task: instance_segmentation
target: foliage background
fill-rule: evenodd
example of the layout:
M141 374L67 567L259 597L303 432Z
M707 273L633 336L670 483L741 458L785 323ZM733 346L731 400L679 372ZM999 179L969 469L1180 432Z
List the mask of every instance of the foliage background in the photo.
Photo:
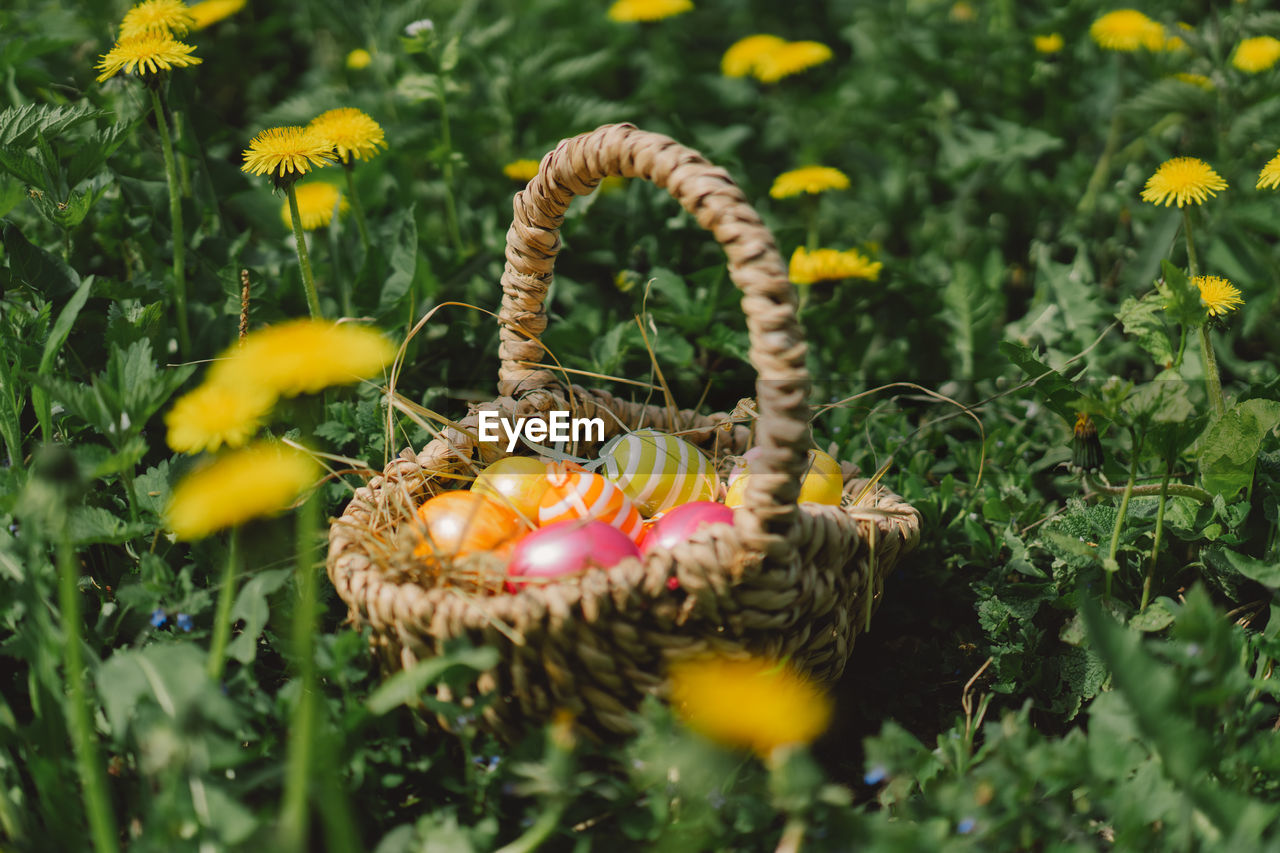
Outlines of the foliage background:
M381 690L363 639L325 583L320 634L299 647L289 641L299 589L293 516L250 525L242 534L251 569L236 599L232 663L220 684L203 674L226 539L173 543L160 519L171 485L191 463L164 445L162 410L200 371L175 353L167 282L174 238L149 100L135 80L93 81L124 5L103 2L56 5L18 1L1 10L0 254L0 424L8 459L0 474L0 610L6 673L0 683L0 836L11 849L82 849L88 836L69 727L58 561L73 561L96 736L121 837L135 850L259 848L276 838L302 654L314 663L323 691L310 790L312 843L341 850L490 849L523 837L547 814L555 847L773 848L789 818L803 815L810 847L1029 849L1259 847L1277 837L1276 571L1280 488L1276 197L1252 187L1280 143L1275 70L1245 75L1228 61L1240 37L1280 33L1280 16L1261 2L1165 4L1145 11L1182 30L1186 51L1104 53L1086 35L1104 4L898 1L856 4L699 1L694 12L645 26L610 22L602 4L461 2L256 4L190 39L205 62L169 80L191 192L185 200L193 363L217 356L237 335L241 270L249 270L254 325L302 315L305 306L293 249L270 187L239 172L240 152L258 129L358 106L384 125L390 149L355 171L378 250L364 253L348 220L312 239L325 308L370 318L399 337L431 306L449 299L494 309L513 184L501 167L604 122L627 120L691 144L735 175L789 254L815 227L824 246L859 247L885 262L880 281L815 284L806 313L817 402L846 401L815 419L815 438L870 472L893 457L885 482L924 513L926 540L888 584L884 605L835 691L838 723L813 749L821 767L800 782L699 742L652 706L634 743L567 750L538 733L511 752L474 735L447 740L420 724L397 692ZM610 375L648 376L649 356L631 318L644 308L659 332L653 348L680 401L730 409L750 386L743 323L718 250L665 195L635 183L576 202L566 224L546 341L566 364ZM1231 186L1194 212L1202 267L1237 283L1247 303L1213 332L1233 413L1213 430L1193 346L1175 376L1165 370L1180 330L1164 313L1116 318L1184 264L1179 212L1138 201L1145 178L1175 154L1204 157ZM400 394L445 414L492 395L498 337L488 315L447 308L410 342ZM1109 481L1227 477L1209 504L1171 498L1156 549L1156 499L1135 498L1117 529L1118 498L1086 495L1067 469L1072 416L1091 409L1102 435ZM380 467L387 455L427 437L408 421L386 447L379 386L299 404L326 450ZM827 42L835 59L770 87L718 73L723 49L756 31ZM777 173L813 162L842 168L853 188L800 201L769 198ZM465 678L485 650L462 650L422 679ZM337 515L357 476L325 484L322 513ZM300 536L301 565L315 573L324 556L319 540ZM432 18L430 40L406 41L405 24ZM1060 53L1038 54L1033 35L1063 34ZM615 281L627 269L652 285L624 290ZM373 53L368 69L345 67L355 48ZM1118 528L1113 573L1103 549ZM1204 74L1208 91L1171 75Z

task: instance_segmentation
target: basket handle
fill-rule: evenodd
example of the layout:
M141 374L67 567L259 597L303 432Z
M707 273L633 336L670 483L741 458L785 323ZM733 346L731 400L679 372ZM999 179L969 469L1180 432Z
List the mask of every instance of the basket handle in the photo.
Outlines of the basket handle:
M756 456L744 504L769 539L791 530L809 442L807 399L809 387L804 334L797 318L796 294L771 233L727 172L669 137L639 129L630 124L612 124L563 141L542 159L537 175L514 197L514 220L507 234L506 262L501 281L499 393L507 397L557 385L553 372L537 366L544 354L539 338L548 323L544 303L560 241L559 229L573 196L590 193L604 176L641 177L665 189L717 239L727 255L729 275L743 293L742 305L748 323L751 362L757 372ZM770 553L785 543L761 543Z

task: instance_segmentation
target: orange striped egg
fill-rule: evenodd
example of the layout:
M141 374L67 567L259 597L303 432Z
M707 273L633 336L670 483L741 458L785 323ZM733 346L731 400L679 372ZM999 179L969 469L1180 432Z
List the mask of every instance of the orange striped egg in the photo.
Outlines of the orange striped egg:
M560 521L576 519L595 519L615 526L634 541L640 537L642 530L642 518L632 502L618 485L598 474L582 470L578 466L548 465L548 485L541 499L538 516L540 527Z
M622 487L644 516L652 516L688 502L714 500L717 494L719 481L711 462L689 441L651 429L642 429L615 438L601 450L605 475Z

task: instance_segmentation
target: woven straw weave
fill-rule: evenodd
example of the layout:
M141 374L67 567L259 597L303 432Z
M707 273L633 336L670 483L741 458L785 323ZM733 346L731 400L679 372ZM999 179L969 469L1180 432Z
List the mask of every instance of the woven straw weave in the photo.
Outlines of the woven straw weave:
M857 478L855 467L844 462L845 498L842 507L795 503L810 441L804 337L797 320L795 295L771 234L726 172L668 137L618 123L564 141L542 160L538 173L515 198L502 285L499 399L480 406L417 452L407 449L356 494L330 531L328 574L357 622L369 625L385 665L397 669L438 654L451 639L498 647L502 661L479 679L473 696L447 698L469 702L482 695L480 723L509 738L564 708L584 726L601 734L630 732L632 712L646 694L664 695L666 664L677 657L707 653L785 657L818 679L835 680L846 665L856 635L880 599L883 579L920 536L920 515L896 495ZM554 371L542 367L546 296L565 212L573 196L588 193L607 175L646 179L668 190L724 248L731 278L742 291L753 365L758 373L752 478L734 524L707 527L679 547L563 581L492 596L425 570L399 542L399 527L412 524L413 507L506 453L475 438L479 410L494 410L511 419L542 418L555 409L606 421L606 440L621 431L647 427L678 434L700 446L721 465L750 449L753 431L724 413L703 415L620 399L607 392L560 384Z

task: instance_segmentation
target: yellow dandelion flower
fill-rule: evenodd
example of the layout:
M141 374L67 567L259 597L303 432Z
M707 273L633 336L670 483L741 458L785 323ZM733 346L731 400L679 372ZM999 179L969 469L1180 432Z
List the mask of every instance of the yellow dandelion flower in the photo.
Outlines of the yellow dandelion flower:
M166 512L168 527L182 540L198 539L225 528L240 525L254 518L276 514L288 508L304 489L316 481L320 468L307 454L287 446L263 442L228 453L195 470L176 485Z
M366 326L321 320L297 319L261 329L249 334L240 346L231 350L211 368L207 382L234 387L254 387L282 396L311 393L333 385L348 384L378 375L391 361L395 354L395 347L378 331Z
M1099 46L1108 50L1131 52L1143 48L1150 50L1160 50L1165 44L1166 38L1163 26L1137 10L1129 9L1122 9L1105 14L1094 21L1090 28L1090 35Z
M775 180L770 190L770 196L779 199L791 197L805 193L816 194L831 190L843 190L850 186L849 178L841 171L832 167L808 166L782 173Z
M1213 91L1214 85L1208 77L1200 74L1186 72L1182 72L1173 75L1174 78L1189 85L1195 86L1205 91Z
M773 35L757 34L740 39L727 49L721 60L722 74L731 77L744 77L755 73L761 57L778 49L787 44L786 40Z
M1050 34L1034 36L1033 41L1034 48L1038 53L1045 54L1053 54L1061 51L1064 46L1064 40L1062 34L1054 32Z
M204 0L191 6L188 10L194 21L192 29L201 30L211 26L241 11L246 6L246 0Z
M1201 301L1205 305L1207 313L1212 316L1223 316L1245 302L1241 296L1241 291L1224 278L1212 275L1196 276L1192 282L1200 292Z
M1256 186L1257 189L1270 188L1280 188L1280 154L1276 155L1263 168L1260 173Z
M1227 189L1228 185L1205 161L1191 157L1177 157L1169 160L1162 164L1148 180L1141 194L1141 200L1159 205L1169 206L1175 202L1180 208L1189 203L1202 204L1207 197L1216 195L1216 191Z
M233 386L205 383L176 401L165 417L168 445L176 451L186 453L216 450L224 444L230 447L241 447L252 437L275 402L275 395L253 386Z
M807 285L818 281L857 278L873 281L877 281L884 263L872 260L856 250L817 249L810 252L799 246L792 255L789 265L789 279L797 285Z
M824 731L830 723L833 708L829 699L814 683L786 665L762 660L729 660L713 658L680 662L671 667L671 698L674 709L691 729L723 745L751 749L766 759L777 747L810 743Z
M122 38L103 56L95 67L100 73L96 82L103 82L123 71L141 76L152 75L178 67L186 67L200 64L203 60L191 55L195 47L178 41L169 32L146 32Z
M954 3L949 14L950 18L958 22L970 22L976 19L977 13L973 6L965 0L959 0L959 2Z
M336 206L339 215L345 214L349 208L349 203L337 186L322 181L295 184L296 198L299 210L300 223L303 230L314 230L328 226L331 223ZM281 208L281 217L287 229L292 227L289 204L286 199Z
M1248 73L1258 73L1271 69L1280 59L1280 40L1270 36L1260 36L1243 40L1237 46L1231 60L1233 66L1239 70Z
M346 57L345 62L346 67L351 70L362 70L368 67L372 62L372 54L367 50L360 47L349 52Z
M378 147L387 148L383 129L373 118L357 108L340 108L329 110L313 119L307 127L334 149L342 163L349 163L351 159L367 160L378 153Z
M690 0L616 0L607 12L609 19L618 22L642 22L659 20L688 12L695 8Z
M195 22L190 10L182 0L147 0L132 7L125 15L121 23L119 35L121 39L145 33L167 33L177 36L185 35Z
M773 51L762 55L757 61L754 76L762 82L771 83L829 61L833 56L831 49L824 44L814 41L789 42Z
M514 181L527 182L537 174L539 166L539 161L532 159L519 159L506 164L502 170L505 176Z
M296 179L311 170L312 166L325 166L333 162L332 145L309 129L295 126L270 128L256 135L249 146L243 153L244 164L241 170L257 175L270 175L278 181Z

